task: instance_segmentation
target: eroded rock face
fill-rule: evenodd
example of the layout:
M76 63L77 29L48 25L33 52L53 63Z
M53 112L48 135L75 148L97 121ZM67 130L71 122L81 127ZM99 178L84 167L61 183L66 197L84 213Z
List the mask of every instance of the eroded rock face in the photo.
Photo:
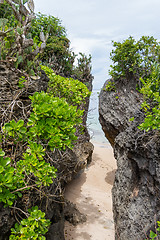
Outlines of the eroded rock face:
M130 123L129 120L133 115L134 117L134 113L138 112L140 108L140 104L142 103L142 98L140 94L132 88L130 90L129 86L120 86L120 88L115 91L112 91L108 92L104 90L109 79L104 85L100 94L99 101L99 107L100 105L99 112L99 119L106 137L110 142L112 146L114 145L114 141L117 135L128 127Z
M47 152L48 156L54 161L54 166L58 169L57 173L57 177L52 185L46 190L50 197L46 198L42 193L41 197L38 192L31 190L23 194L22 199L16 201L14 208L4 208L2 203L0 206L0 240L9 240L10 230L15 224L18 215L20 212L16 209L20 208L24 211L27 211L27 207L37 206L46 213L46 218L50 219L52 223L46 237L47 240L64 240L64 229L65 213L64 215L65 202L63 194L65 186L80 171L85 168L85 166L91 162L91 160L93 149L93 145L89 141L89 135L86 128L84 135L79 134L78 140L73 149L68 149L64 152L56 150L54 152ZM12 68L9 63L0 62L0 122L1 126L2 126L13 118L17 121L23 118L25 122L30 115L31 109L29 95L31 95L37 91L46 91L49 80L43 72L41 78L37 80L29 79L23 88L19 88L19 78L23 76L21 72ZM86 121L86 113L88 109L89 100L87 100L83 122L84 126Z
M160 220L160 202L159 198L160 194L160 138L158 133L154 132L145 133L137 128L139 124L143 121L144 115L140 108L141 107L142 97L135 89L128 84L128 86L123 85L121 86L116 86L117 90L109 92L102 90L100 96L100 103L99 108L100 118L100 122L105 133L114 148L114 154L117 161L117 168L114 185L112 190L113 202L113 209L116 235L115 240L121 240L131 239L134 240L145 239L150 229L154 229L156 220ZM135 118L133 122L129 121L131 117Z

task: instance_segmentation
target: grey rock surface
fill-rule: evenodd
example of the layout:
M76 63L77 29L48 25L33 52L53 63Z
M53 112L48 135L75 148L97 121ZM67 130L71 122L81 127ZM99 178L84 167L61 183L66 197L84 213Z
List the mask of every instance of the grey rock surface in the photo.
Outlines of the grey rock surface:
M150 229L154 230L156 220L160 220L160 202L159 198L160 194L160 138L159 133L151 131L147 133L138 129L138 125L143 121L144 115L141 109L142 98L141 94L128 84L129 85L116 86L116 92L112 91L108 92L105 90L106 82L100 94L99 110L100 118L100 122L107 138L108 138L114 149L114 155L117 161L117 168L114 185L112 190L113 202L113 208L115 227L115 240L136 240L145 239L148 234ZM128 120L134 116L134 122Z

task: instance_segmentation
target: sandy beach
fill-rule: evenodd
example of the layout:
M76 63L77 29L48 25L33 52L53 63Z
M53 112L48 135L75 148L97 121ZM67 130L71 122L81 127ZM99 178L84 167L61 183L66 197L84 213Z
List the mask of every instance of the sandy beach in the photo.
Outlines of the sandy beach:
M116 168L116 164L111 146L107 143L103 144L94 143L94 150L92 163L90 165L80 176L75 179L67 186L65 194L66 198L72 202L76 204L79 211L87 216L87 220L84 224L79 224L75 227L66 221L65 226L65 239L68 240L114 240L114 229L112 209L111 189L112 189Z

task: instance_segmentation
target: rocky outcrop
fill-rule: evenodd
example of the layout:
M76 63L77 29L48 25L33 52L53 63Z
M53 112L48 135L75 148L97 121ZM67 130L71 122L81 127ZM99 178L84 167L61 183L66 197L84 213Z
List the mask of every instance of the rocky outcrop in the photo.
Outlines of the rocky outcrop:
M44 195L32 190L23 193L22 199L17 200L13 208L4 208L3 204L0 205L0 240L7 240L10 234L10 230L14 225L21 212L17 209L21 209L25 211L26 206L30 207L37 205L40 209L46 213L46 218L50 219L52 224L51 225L49 231L46 236L47 240L64 240L64 223L66 215L68 216L68 211L64 210L66 206L63 194L66 184L71 181L73 177L81 171L91 160L93 149L93 145L89 141L89 134L85 128L85 135L79 134L77 129L78 140L72 150L68 149L64 151L55 150L54 152L47 153L49 158L54 159L54 165L58 170L57 177L52 185L46 190L49 195L48 199ZM29 95L31 95L37 91L47 91L48 79L44 73L42 72L41 78L36 80L29 78L27 82L24 82L24 87L19 89L19 80L23 75L23 73L13 68L10 63L4 62L0 62L0 89L1 93L0 98L0 123L2 127L6 121L7 122L14 118L16 121L23 118L25 122L30 115L31 109ZM85 108L85 112L88 108L88 100ZM86 117L86 113L84 115L84 120ZM83 122L85 125L85 120Z
M148 234L150 229L154 229L156 221L160 219L160 201L159 199L160 193L160 140L159 133L153 132L144 132L138 129L138 125L144 120L144 114L141 109L141 105L143 98L141 94L136 90L134 85L129 83L116 86L116 91L109 91L104 90L107 83L107 81L100 93L99 104L99 119L106 136L113 147L114 151L114 155L117 161L117 168L114 185L112 190L113 202L113 208L115 227L116 240L124 240L129 239L136 240L145 239ZM134 117L134 121L129 121L130 117Z

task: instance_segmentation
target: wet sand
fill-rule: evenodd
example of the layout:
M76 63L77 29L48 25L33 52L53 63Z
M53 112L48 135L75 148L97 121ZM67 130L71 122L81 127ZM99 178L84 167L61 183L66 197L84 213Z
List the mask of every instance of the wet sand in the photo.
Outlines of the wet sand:
M84 224L79 224L75 227L66 221L65 226L65 240L114 240L114 229L112 209L111 189L112 189L116 167L116 163L114 158L112 149L108 143L102 145L94 143L94 150L92 163L90 165L80 176L75 179L67 186L65 194L66 198L72 202L76 204L79 211L87 216L87 220Z

